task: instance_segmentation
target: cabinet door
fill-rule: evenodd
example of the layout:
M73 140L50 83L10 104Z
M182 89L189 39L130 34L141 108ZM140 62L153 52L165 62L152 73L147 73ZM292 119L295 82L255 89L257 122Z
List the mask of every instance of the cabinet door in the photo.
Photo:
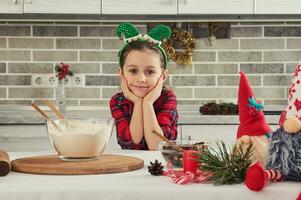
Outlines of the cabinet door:
M22 13L23 11L23 0L0 0L0 13Z
M177 14L177 0L124 0L123 1L117 0L102 0L102 14L155 14Z
M24 0L24 13L44 13L63 14L100 14L101 8L101 0Z
M269 0L256 0L256 14L301 14L301 8L300 10L301 5L301 1L299 0L279 0L275 1Z
M253 14L254 12L254 0L201 0L179 0L179 14Z

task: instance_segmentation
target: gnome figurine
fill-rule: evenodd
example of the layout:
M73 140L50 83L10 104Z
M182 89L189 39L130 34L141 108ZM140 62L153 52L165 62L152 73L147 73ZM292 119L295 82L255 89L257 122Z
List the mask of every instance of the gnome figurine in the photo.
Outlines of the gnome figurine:
M264 165L266 164L268 151L269 139L268 140L269 135L272 131L265 119L263 112L263 104L256 100L254 93L252 90L245 73L240 72L241 77L240 78L238 97L238 101L239 115L240 124L237 131L237 139L236 146L240 146L244 151L252 142L253 146L252 164L258 161Z
M281 114L279 122L279 128L273 133L270 141L269 154L267 165L265 167L259 163L255 164L248 169L245 179L246 186L251 190L258 191L262 190L267 184L269 180L280 181L284 180L301 181L301 121L300 123L301 115L301 66L300 64L296 67L289 91L289 103L286 109Z

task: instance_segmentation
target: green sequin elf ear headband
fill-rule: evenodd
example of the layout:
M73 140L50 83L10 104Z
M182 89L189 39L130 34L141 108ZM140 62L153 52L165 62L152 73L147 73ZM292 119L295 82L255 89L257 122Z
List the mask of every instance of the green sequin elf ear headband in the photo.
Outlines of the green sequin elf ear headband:
M166 70L168 61L167 56L164 49L161 45L164 38L169 39L171 35L171 31L169 27L165 25L158 25L152 29L146 34L142 37L142 36L138 29L133 25L129 23L123 23L118 26L118 27L116 31L119 38L123 40L124 43L118 54L119 60L119 64L122 68L123 65L122 60L122 56L124 52L124 51L129 44L135 41L148 42L155 44L162 53L164 58L164 70L165 68Z

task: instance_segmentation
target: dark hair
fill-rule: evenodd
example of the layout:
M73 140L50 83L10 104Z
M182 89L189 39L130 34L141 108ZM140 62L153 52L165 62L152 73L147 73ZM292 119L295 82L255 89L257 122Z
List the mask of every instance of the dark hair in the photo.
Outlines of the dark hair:
M161 68L164 68L164 64L165 62L164 57L160 49L154 44L149 42L141 41L134 41L127 45L123 51L121 57L121 66L119 67L123 68L125 61L126 58L131 51L138 50L149 50L158 55L159 55L161 63Z

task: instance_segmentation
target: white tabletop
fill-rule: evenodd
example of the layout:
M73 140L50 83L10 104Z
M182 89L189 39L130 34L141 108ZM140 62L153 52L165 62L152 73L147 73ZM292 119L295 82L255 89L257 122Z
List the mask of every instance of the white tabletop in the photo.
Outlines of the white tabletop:
M297 182L291 182L271 183L261 192L253 192L248 190L243 184L216 186L210 183L181 185L174 184L169 177L161 176L151 176L148 172L147 167L150 161L158 160L163 161L161 153L157 151L119 151L107 152L111 154L127 155L140 158L145 161L145 165L142 169L124 173L91 175L79 175L75 176L67 175L37 175L13 172L4 177L0 177L0 199L7 200L84 200L117 200L121 199L132 200L148 200L161 199L184 200L191 200L195 199L218 200L228 199L251 200L295 200L301 190L301 184ZM36 155L48 155L50 152L45 152L19 153L9 153L11 159Z

